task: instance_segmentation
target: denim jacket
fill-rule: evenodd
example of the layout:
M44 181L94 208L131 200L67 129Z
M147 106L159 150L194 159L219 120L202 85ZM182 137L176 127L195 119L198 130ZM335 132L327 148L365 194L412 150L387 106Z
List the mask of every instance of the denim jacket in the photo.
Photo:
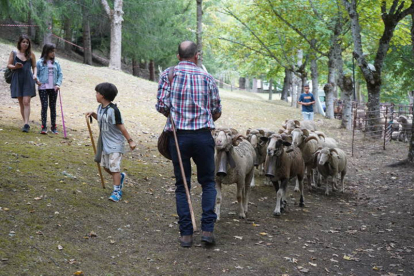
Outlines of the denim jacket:
M48 82L48 69L47 62L45 65L43 61L43 58L42 58L38 60L36 64L37 68L37 77L39 81L43 84ZM59 62L55 59L53 64L54 66L54 85L59 86L61 85L63 78L63 76Z

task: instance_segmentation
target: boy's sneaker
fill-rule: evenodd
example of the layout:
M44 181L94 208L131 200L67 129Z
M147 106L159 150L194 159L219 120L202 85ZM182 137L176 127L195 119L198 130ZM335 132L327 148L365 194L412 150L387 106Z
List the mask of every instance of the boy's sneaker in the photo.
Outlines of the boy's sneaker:
M51 127L51 132L55 134L59 134L58 133L56 126L57 125L55 125Z
M113 191L110 197L109 196L109 200L116 202L119 202L122 198L122 191Z
M46 127L42 125L42 128L40 134L47 134L47 128Z
M121 174L120 186L120 190L122 190L123 189L123 185L125 178L126 175L123 171Z
M27 124L25 124L22 129L22 132L27 132L25 133L29 132L30 128L31 127Z

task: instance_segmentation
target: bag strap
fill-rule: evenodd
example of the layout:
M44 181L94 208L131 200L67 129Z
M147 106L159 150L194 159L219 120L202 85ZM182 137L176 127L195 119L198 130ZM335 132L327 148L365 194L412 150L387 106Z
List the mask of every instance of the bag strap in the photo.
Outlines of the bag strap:
M171 67L170 67L168 74L168 78L171 85L173 80L174 75L172 74L174 74L174 70L175 66Z

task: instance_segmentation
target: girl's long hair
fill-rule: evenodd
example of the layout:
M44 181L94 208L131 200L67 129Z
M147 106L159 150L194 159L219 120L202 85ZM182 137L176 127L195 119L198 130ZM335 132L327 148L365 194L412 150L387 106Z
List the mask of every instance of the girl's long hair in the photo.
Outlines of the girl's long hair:
M29 59L31 56L31 41L29 37L27 35L23 34L19 37L19 39L17 43L17 47L20 52L21 48L21 45L20 47L21 42L25 39L27 39L29 43L29 45L26 51L25 50L25 55L26 59Z
M48 43L44 45L43 48L41 55L40 59L41 58L43 58L43 63L46 64L48 55L49 55L49 53L56 49L56 46L54 44L50 44ZM51 59L51 62L54 63L54 59L55 58Z

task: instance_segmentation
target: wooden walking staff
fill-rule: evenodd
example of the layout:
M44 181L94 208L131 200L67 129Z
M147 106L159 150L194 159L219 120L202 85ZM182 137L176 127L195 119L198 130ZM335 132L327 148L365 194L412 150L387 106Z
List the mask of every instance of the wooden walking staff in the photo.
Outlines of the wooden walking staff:
M91 129L90 123L91 122L92 122L92 117L89 117L90 121L89 123L89 121L87 116L85 116L89 132L93 148L95 156L96 154L96 148L94 140ZM98 169L101 181L102 187L104 189L106 188L105 185L101 169L100 164L97 162L96 162Z
M178 159L184 184L186 194L190 212L193 228L194 231L197 231L197 228L193 209L189 190L183 165L180 151L177 138L175 126L174 122L172 118L171 113L169 116L172 126L175 143L177 151Z

